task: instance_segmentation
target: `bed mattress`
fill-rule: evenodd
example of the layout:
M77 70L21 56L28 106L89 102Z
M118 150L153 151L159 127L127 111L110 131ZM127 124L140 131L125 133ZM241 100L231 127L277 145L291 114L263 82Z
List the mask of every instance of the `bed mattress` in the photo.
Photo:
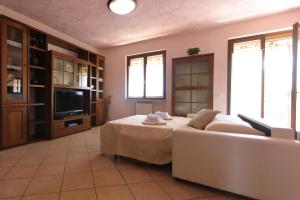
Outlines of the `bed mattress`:
M146 117L146 115L136 115L128 117L108 122L100 128L101 153L105 154L116 155L120 155L135 159L149 163L154 164L166 164L171 162L172 154L172 136L173 130L179 127L187 129L193 129L193 128L186 126L190 119L182 117L173 117L173 120L168 120L166 125L143 125L142 123Z

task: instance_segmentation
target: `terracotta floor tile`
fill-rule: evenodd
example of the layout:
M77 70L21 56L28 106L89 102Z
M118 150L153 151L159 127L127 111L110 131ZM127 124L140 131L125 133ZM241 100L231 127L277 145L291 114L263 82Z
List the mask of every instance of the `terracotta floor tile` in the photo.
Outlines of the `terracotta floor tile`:
M47 148L35 148L33 149L29 149L26 154L29 155L34 156L38 156L47 155L45 154L49 151L48 150Z
M155 180L164 180L169 179L167 180L174 179L172 176L171 169L170 170L162 169L155 168L153 169L146 169L147 173Z
M46 164L40 165L40 166L37 171L35 175L36 176L47 176L63 174L64 172L65 164L63 163L64 164L58 163L60 164Z
M71 139L69 146L71 147L74 146L86 146L85 140L83 139Z
M96 194L94 189L90 189L88 190L82 190L72 191L62 192L61 195L60 200L97 200Z
M64 153L60 154L54 154L46 155L42 163L45 164L61 163L62 163L66 162L67 157L67 153Z
M100 145L91 145L87 146L88 153L89 152L99 152L100 154Z
M89 158L88 153L68 153L67 159L67 163L68 162L84 161L89 160Z
M237 195L232 195L228 194L226 195L211 197L210 196L210 200L248 200L246 199L251 200L250 198L242 197L241 197Z
M27 151L27 149L22 148L21 150L21 147L15 147L17 148L1 151L0 154L0 158L19 158L25 155Z
M171 200L171 199L168 195L157 183L153 182L148 182L150 183L142 183L130 184L129 187L133 194L136 200Z
M44 158L44 156L30 156L26 155L28 156L24 157L21 159L19 161L16 165L18 166L31 165L37 165L41 163Z
M88 152L86 146L71 146L70 148L69 146L68 152L73 153L87 153Z
M129 169L124 169L120 170L121 173L123 177L127 183L133 183L144 182L153 181L153 180L148 174L145 170L141 169L135 169L127 168Z
M46 155L53 155L62 154L66 154L68 151L68 144L61 144L58 146L51 146L48 151Z
M63 191L71 190L84 189L93 188L94 186L93 180L92 173L75 173L73 174L65 174L63 179L62 190Z
M38 177L33 178L31 183L28 188L25 194L27 195L40 194L50 193L59 192L61 187L62 181L62 176L60 175L55 175L57 176Z
M201 198L205 196L200 188L193 184L181 181L173 180L161 180L163 181L158 181L162 188L171 195L173 199L178 200L190 199L195 198Z
M119 170L111 169L109 170L105 170L94 172L93 174L96 187L109 186L120 185L125 184L125 183L120 174L118 171Z
M5 158L3 157L1 158L0 159L0 167L10 167L15 165L20 159L19 157L9 157Z
M58 200L59 198L59 193L53 193L49 194L47 194L35 195L21 197L23 198L20 200Z
M93 171L100 171L106 169L116 169L114 162L111 160L105 159L107 160L99 161L95 161L91 162L91 166Z
M139 169L144 168L144 166L141 166L141 165L134 162L127 160L119 159L118 158L115 162L117 168L120 169L132 168Z
M25 191L27 187L30 182L30 178L24 178L26 179L22 179L8 180L0 181L0 199L2 198L15 197L22 196Z
M83 161L79 162L70 162L66 163L65 173L74 173L87 172L91 172L91 167L89 163L89 161Z
M225 192L200 185L174 179L171 175L171 165L159 166L149 165L121 157L115 160L113 156L107 156L100 153L100 128L98 127L87 131L53 140L34 143L2 151L0 151L0 200L58 200L60 195L63 200L73 199L88 200L124 200L170 199L217 200L245 200L247 198ZM94 184L97 187L95 192ZM64 191L61 192L63 186Z
M3 176L4 178L4 175L13 167L0 167L0 180Z
M127 186L123 185L122 186L118 186L106 187L98 188L96 189L97 193L99 199L104 200L134 200L134 199Z
M113 160L112 156L105 156L98 152L89 152L89 160L93 163L95 162L110 161L114 162L114 158Z
M38 165L28 165L24 166L16 166L10 169L8 173L2 178L4 179L9 179L24 178L28 178L33 177L38 167Z

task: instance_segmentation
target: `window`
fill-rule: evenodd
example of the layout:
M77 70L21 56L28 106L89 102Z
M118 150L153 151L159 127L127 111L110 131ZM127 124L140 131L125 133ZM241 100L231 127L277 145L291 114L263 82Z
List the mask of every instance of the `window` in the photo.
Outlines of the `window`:
M147 53L131 56L127 56L127 98L152 99L165 99L165 69L166 63L165 59L166 55L166 51L158 51L156 52Z
M228 100L229 104L229 113L235 115L239 113L254 117L264 118L266 122L279 127L292 127L292 115L291 111L292 101L292 82L293 78L292 73L292 37L291 32L282 32L277 34L267 35L261 35L247 38L237 39L229 41L229 50L230 55L229 76L230 83Z

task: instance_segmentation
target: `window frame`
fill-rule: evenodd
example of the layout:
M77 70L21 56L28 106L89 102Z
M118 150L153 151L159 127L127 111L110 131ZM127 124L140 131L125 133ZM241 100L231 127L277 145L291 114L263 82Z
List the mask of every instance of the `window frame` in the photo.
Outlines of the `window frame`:
M132 55L126 57L127 64L126 71L127 75L126 76L127 80L126 81L126 99L135 99L140 100L145 99L149 100L162 99L166 99L166 50L158 50L160 51L155 51L151 52L138 54ZM163 59L163 96L161 97L147 97L146 94L146 75L147 61L147 57L150 56L154 56L156 55L162 55ZM144 93L142 97L129 97L128 93L129 89L129 74L130 60L136 58L143 58L144 62L143 70L144 72Z
M228 52L227 73L227 114L230 115L231 105L231 85L232 65L232 61L233 47L235 43L237 43L255 40L260 40L261 44L262 56L262 70L261 77L262 75L261 94L261 118L264 118L264 98L265 90L264 92L265 86L265 42L267 38L281 36L288 35L293 36L293 30L285 30L287 31L282 31L264 34L261 34L250 36L238 38L228 40ZM295 128L295 112L296 112L293 108L294 105L296 100L293 93L294 93L293 89L292 88L291 94L291 128ZM295 76L296 76L293 71L292 80L292 86L293 88L294 82Z

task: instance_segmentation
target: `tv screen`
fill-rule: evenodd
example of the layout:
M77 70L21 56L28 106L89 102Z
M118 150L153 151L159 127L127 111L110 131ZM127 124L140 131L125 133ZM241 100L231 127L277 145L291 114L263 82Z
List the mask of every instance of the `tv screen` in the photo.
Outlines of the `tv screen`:
M83 112L83 91L71 90L56 90L55 93L55 115L66 115L74 113Z

